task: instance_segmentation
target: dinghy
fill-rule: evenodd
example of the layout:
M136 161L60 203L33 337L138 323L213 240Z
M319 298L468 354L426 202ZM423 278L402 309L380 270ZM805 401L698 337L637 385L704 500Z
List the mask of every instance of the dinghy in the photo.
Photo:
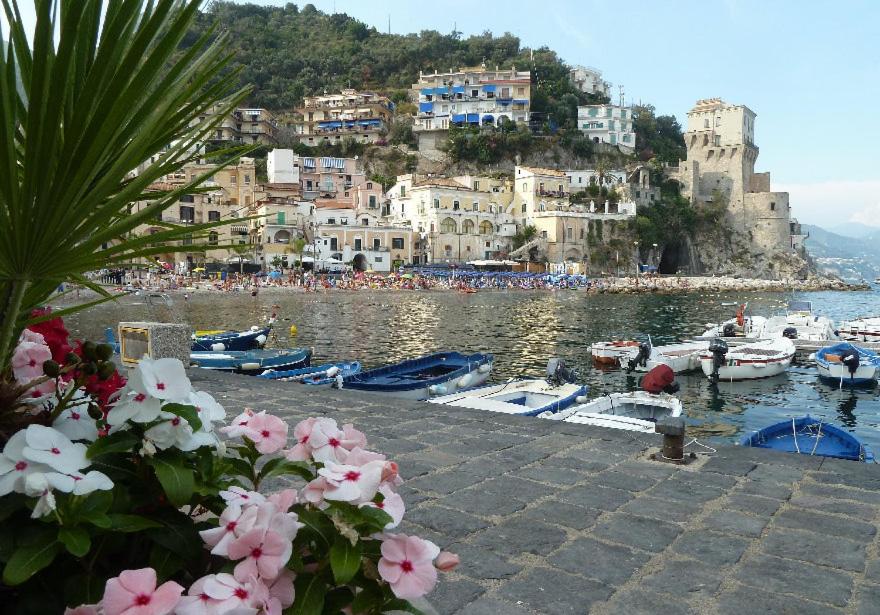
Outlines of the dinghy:
M700 369L700 353L707 350L709 346L709 341L698 341L673 344L662 346L651 346L650 337L648 342L640 345L638 351L626 363L628 371L646 372L660 365L665 365L671 368L674 373L682 373Z
M614 341L596 342L591 345L590 349L593 361L596 366L603 367L619 367L624 359L628 359L638 351L640 343L634 340L616 340Z
M324 385L334 383L337 378L359 373L362 365L358 362L341 362L339 363L330 363L298 369L281 371L271 370L261 373L256 377L287 382L297 382L312 385Z
M254 326L248 331L227 331L199 336L193 335L191 348L193 352L216 351L244 351L262 348L265 344L271 331L271 325L261 328Z
M433 396L443 395L462 389L480 385L488 379L494 359L493 355L480 353L465 355L455 352L442 352L394 364L349 375L342 379L341 388L345 388L374 393L379 393L408 399L423 400Z
M841 338L849 341L872 342L880 342L880 318L875 317L869 318L862 318L849 321L845 321L840 325L839 334Z
M311 349L303 348L296 349L278 350L222 351L192 352L190 356L191 364L198 368L232 372L250 375L256 375L268 369L289 370L308 366L312 353Z
M855 346L847 342L844 342L823 348L816 352L815 359L819 376L832 381L840 386L858 386L873 385L877 380L880 369L880 356L869 350Z
M542 413L538 417L553 420L561 420L566 422L646 433L654 433L656 420L666 417L679 417L682 413L682 404L680 400L668 394L651 394L644 391L637 391L626 393L613 393L567 409L557 413Z
M796 351L793 342L787 338L778 338L746 344L742 346L730 348L723 339L712 340L707 350L700 353L701 368L705 375L715 382L719 380L728 381L756 379L774 376L782 373L789 367Z
M748 303L744 303L738 307L735 318L724 321L720 323L706 323L708 328L700 337L712 339L718 337L738 337L755 338L759 337L767 319L761 316L754 316L750 314Z
M812 311L812 303L808 301L791 301L784 315L779 315L769 318L755 337L766 339L783 337L793 339L812 341L827 341L839 339L832 320L828 318L814 315Z
M807 415L801 418L794 418L771 425L743 437L739 445L770 449L786 452L851 460L869 463L874 463L874 453L851 434L831 424L822 422Z

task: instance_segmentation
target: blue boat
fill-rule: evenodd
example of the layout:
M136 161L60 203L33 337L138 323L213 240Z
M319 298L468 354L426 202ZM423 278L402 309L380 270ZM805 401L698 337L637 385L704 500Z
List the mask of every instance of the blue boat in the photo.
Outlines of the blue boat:
M339 363L330 363L298 369L279 371L272 371L260 374L256 377L267 379L296 382L311 385L324 385L333 383L339 375L343 377L361 372L361 364L357 362L341 362Z
M844 342L823 348L816 352L815 359L819 376L839 386L871 386L877 381L880 370L880 356L869 350L854 345L848 342Z
M215 351L245 351L259 349L263 347L271 331L271 326L261 328L253 327L247 331L226 331L209 335L193 336L192 347L192 352Z
M833 425L813 418L808 415L801 418L794 418L768 426L742 438L739 443L742 446L764 448L787 452L836 458L870 463L874 463L874 453L851 434Z
M310 362L312 351L306 348L297 348L286 350L269 350L192 352L190 356L191 364L199 368L253 375L259 374L266 370L289 370L307 367Z
M423 400L435 395L443 395L484 383L489 377L494 359L493 355L479 353L466 355L456 352L441 352L419 358L360 372L343 378L342 387L367 392L384 394L408 399Z

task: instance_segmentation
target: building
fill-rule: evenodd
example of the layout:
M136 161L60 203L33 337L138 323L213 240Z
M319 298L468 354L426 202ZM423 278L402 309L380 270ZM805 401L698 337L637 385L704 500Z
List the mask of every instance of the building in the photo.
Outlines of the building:
M301 157L297 155L292 157L294 172L299 174L304 197L309 198L349 198L353 189L369 182L358 160L350 158L316 157Z
M633 127L633 110L629 107L610 104L603 104L599 105L578 106L578 126L582 133L596 143L604 143L614 146L618 146L622 151L629 153L635 150L635 135Z
M609 82L603 80L601 71L592 67L580 66L580 65L570 69L570 79L577 89L582 92L593 95L609 96L611 85Z
M346 89L337 94L305 97L303 107L296 110L298 118L292 125L296 138L305 145L314 146L324 143L337 143L348 137L364 143L376 143L386 134L392 117L394 105L387 97L371 92L361 92L351 89Z
M267 153L267 175L270 184L300 184L300 166L294 166L294 155L292 150L286 149L273 149Z
M613 191L620 201L633 202L638 206L648 206L661 199L661 189L651 185L649 168L642 164L628 165L626 169L594 169L572 170L567 171L569 191L574 195L584 192L594 198L602 196L602 187L606 193Z
M689 113L685 138L688 156L671 175L680 182L682 194L696 205L722 199L726 202L730 219L736 230L749 235L754 246L765 252L789 251L802 244L801 234L791 219L788 193L771 191L769 173L755 173L755 165L759 150L754 141L754 125L756 113L744 105L731 105L718 98L698 100Z
M267 109L257 108L236 108L231 114L224 118L220 124L215 128L213 135L209 136L208 140L215 142L230 142L234 144L253 144L260 143L268 146L276 143L276 124L274 116ZM199 117L200 121L203 121L220 110L216 107L210 113Z

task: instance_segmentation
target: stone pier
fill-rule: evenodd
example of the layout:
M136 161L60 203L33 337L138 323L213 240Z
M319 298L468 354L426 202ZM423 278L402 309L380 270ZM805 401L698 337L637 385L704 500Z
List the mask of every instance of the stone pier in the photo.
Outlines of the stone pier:
M462 566L444 576L430 599L439 612L458 615L595 614L765 613L866 615L880 613L880 466L734 447L719 447L717 452L684 468L647 460L647 449L660 445L658 437L372 396L351 392L192 370L193 386L211 392L232 416L246 406L275 413L293 424L309 416L327 415L365 431L372 449L386 453L400 464L407 515L399 531L420 535L461 556Z

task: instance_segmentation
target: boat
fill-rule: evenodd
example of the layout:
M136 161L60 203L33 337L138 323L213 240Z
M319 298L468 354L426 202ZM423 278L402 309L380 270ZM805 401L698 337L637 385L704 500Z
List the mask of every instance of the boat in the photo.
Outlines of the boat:
M812 311L812 303L808 301L790 301L785 314L768 318L761 329L755 337L765 339L785 337L791 339L814 341L830 341L839 339L833 321L826 317L814 315Z
M661 418L681 416L683 407L681 401L675 397L664 393L652 394L645 391L636 391L625 393L614 393L594 399L584 404L574 406L556 413L541 413L538 417L553 420L559 420L572 423L647 433L655 433L655 422Z
M334 383L339 377L343 377L357 373L361 370L361 362L341 362L339 363L330 363L291 370L269 370L259 374L258 378L277 380L287 382L297 382L310 385L324 385Z
M755 316L750 313L748 303L744 303L738 307L735 318L724 321L720 323L707 323L707 330L702 333L701 338L713 339L719 337L735 337L758 338L767 320L764 316Z
M859 347L847 342L844 342L823 348L816 352L815 359L819 376L826 379L832 380L840 385L855 386L873 385L877 380L880 369L880 356L869 350Z
M671 368L674 373L682 373L700 369L700 353L707 350L709 346L709 341L697 341L659 346L652 346L650 340L646 343L641 344L638 350L627 362L627 370L632 371L646 372L660 365L665 365Z
M226 331L199 336L193 335L191 348L193 352L218 351L245 351L263 348L271 331L271 325L262 328L254 326L248 331Z
M851 434L831 424L820 421L807 415L801 418L794 418L771 425L743 437L738 444L742 446L763 448L786 452L836 458L870 463L874 463L874 453Z
M619 367L623 360L631 358L633 354L638 352L640 342L633 340L617 340L592 343L590 349L593 361L596 366L615 367Z
M490 375L494 358L491 354L478 353L467 355L456 352L440 352L419 358L356 373L344 377L340 387L367 392L384 394L408 399L423 400L433 396L444 395L462 389L477 386L484 383Z
M796 351L794 344L789 338L777 338L750 343L730 349L726 342L720 338L711 341L707 350L699 354L702 371L708 377L715 382L719 380L728 381L764 378L781 374L789 367Z
M191 352L190 363L199 368L240 373L250 375L256 375L266 370L272 369L279 370L289 370L307 367L310 362L312 351L306 348L297 348L286 350L272 349L274 350L217 351Z
M839 328L839 335L842 339L850 341L871 342L880 342L880 317L873 317L869 318L863 318L842 322Z

